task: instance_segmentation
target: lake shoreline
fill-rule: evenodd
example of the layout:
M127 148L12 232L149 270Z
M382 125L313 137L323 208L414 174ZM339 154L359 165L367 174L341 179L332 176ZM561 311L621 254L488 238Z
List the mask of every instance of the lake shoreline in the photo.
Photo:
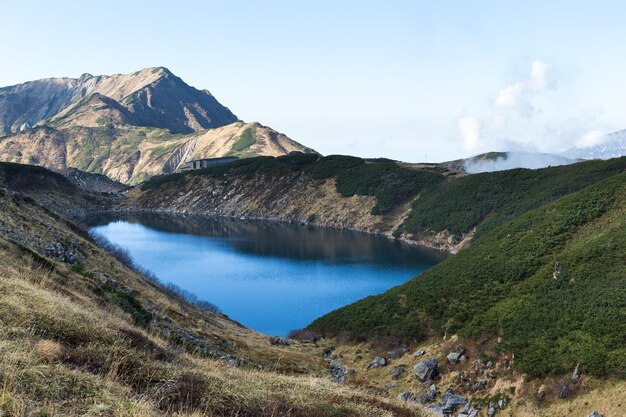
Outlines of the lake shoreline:
M446 258L446 253L358 231L262 220L146 212L117 212L107 213L85 220L89 232L95 232L126 251L139 266L154 273L163 282L170 282L216 305L230 317L262 333L285 336L289 331L304 327L320 316L365 297L381 293L413 278Z

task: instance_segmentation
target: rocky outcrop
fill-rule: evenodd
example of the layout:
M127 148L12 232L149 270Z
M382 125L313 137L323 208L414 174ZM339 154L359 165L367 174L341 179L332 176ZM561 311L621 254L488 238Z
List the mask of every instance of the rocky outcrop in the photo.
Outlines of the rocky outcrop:
M369 363L368 368L377 368L385 366L387 364L387 360L383 357L376 357Z
M438 375L438 361L433 358L422 361L415 365L413 372L414 376L421 382L427 381L432 379Z
M355 370L350 370L342 366L341 361L339 355L333 353L335 347L329 347L324 350L323 356L325 360L328 361L330 369L330 375L332 380L337 383L344 382L348 380L349 376L355 374Z
M101 95L118 103L142 125L168 129L174 133L190 133L194 131L222 126L237 121L237 117L227 108L223 106L206 90L201 91L189 86L164 67L144 69L133 74L118 74L110 76L94 76L86 73L79 78L53 78L37 80L0 89L0 136L18 133L20 126L35 126L44 120L58 115L65 116L86 97Z

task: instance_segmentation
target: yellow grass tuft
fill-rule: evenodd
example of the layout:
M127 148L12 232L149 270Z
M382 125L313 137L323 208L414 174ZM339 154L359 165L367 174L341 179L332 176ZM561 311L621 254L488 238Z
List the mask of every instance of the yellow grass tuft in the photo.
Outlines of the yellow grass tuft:
M63 356L64 351L63 346L59 343L52 340L45 339L38 342L35 346L35 352L39 357L43 359L50 364L55 363L60 361Z

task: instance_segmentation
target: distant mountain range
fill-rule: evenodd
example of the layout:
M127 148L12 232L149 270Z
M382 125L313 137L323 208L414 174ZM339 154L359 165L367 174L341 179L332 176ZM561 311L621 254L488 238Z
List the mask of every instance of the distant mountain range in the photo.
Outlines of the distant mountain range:
M153 175L174 172L182 163L194 159L232 155L241 157L263 155L279 156L293 151L316 152L272 129L257 123L243 123L226 107L222 105L206 90L199 90L192 87L163 67L144 69L131 74L119 74L108 76L95 76L85 74L79 78L51 78L0 88L0 160L44 166L59 171L75 168L88 172L106 175L115 180L129 184L138 183Z
M600 143L584 148L573 147L562 153L560 155L568 158L583 159L607 159L619 157L626 155L626 129L607 134Z
M468 158L442 163L448 168L456 171L470 173L492 172L518 168L537 169L552 166L560 166L580 162L584 160L617 158L626 155L626 130L621 130L609 134L603 137L600 143L586 147L573 147L559 154L535 153L514 151L485 153Z

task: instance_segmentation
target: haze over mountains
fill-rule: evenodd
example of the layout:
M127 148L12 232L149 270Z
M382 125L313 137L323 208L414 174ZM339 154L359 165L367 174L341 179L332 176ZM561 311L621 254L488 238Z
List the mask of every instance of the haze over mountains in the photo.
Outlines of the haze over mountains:
M126 184L137 184L155 175L175 172L184 162L195 159L225 156L281 156L293 151L310 153L315 151L270 128L257 123L245 123L206 90L197 90L163 67L145 68L134 73L96 76L84 74L79 78L51 78L0 88L0 160L43 166L63 173L71 168L102 175ZM574 147L558 155L523 152L493 152L443 164L470 173L496 171L517 168L537 168L570 164L586 159L606 159L626 155L626 129L604 136L600 142L583 148Z
M0 157L5 161L40 165L59 171L73 168L104 175L124 183L137 183L153 175L173 172L186 160L231 155L243 157L261 155L279 156L294 151L315 152L274 130L258 123L243 123L226 107L222 105L206 90L198 90L188 85L164 67L144 69L131 74L118 74L110 76L94 76L86 74L77 79L67 78L43 79L0 89L0 138Z
M626 155L626 130L621 130L609 134L602 137L598 143L585 147L573 147L562 153L561 155L569 158L592 159L607 159L619 157Z

